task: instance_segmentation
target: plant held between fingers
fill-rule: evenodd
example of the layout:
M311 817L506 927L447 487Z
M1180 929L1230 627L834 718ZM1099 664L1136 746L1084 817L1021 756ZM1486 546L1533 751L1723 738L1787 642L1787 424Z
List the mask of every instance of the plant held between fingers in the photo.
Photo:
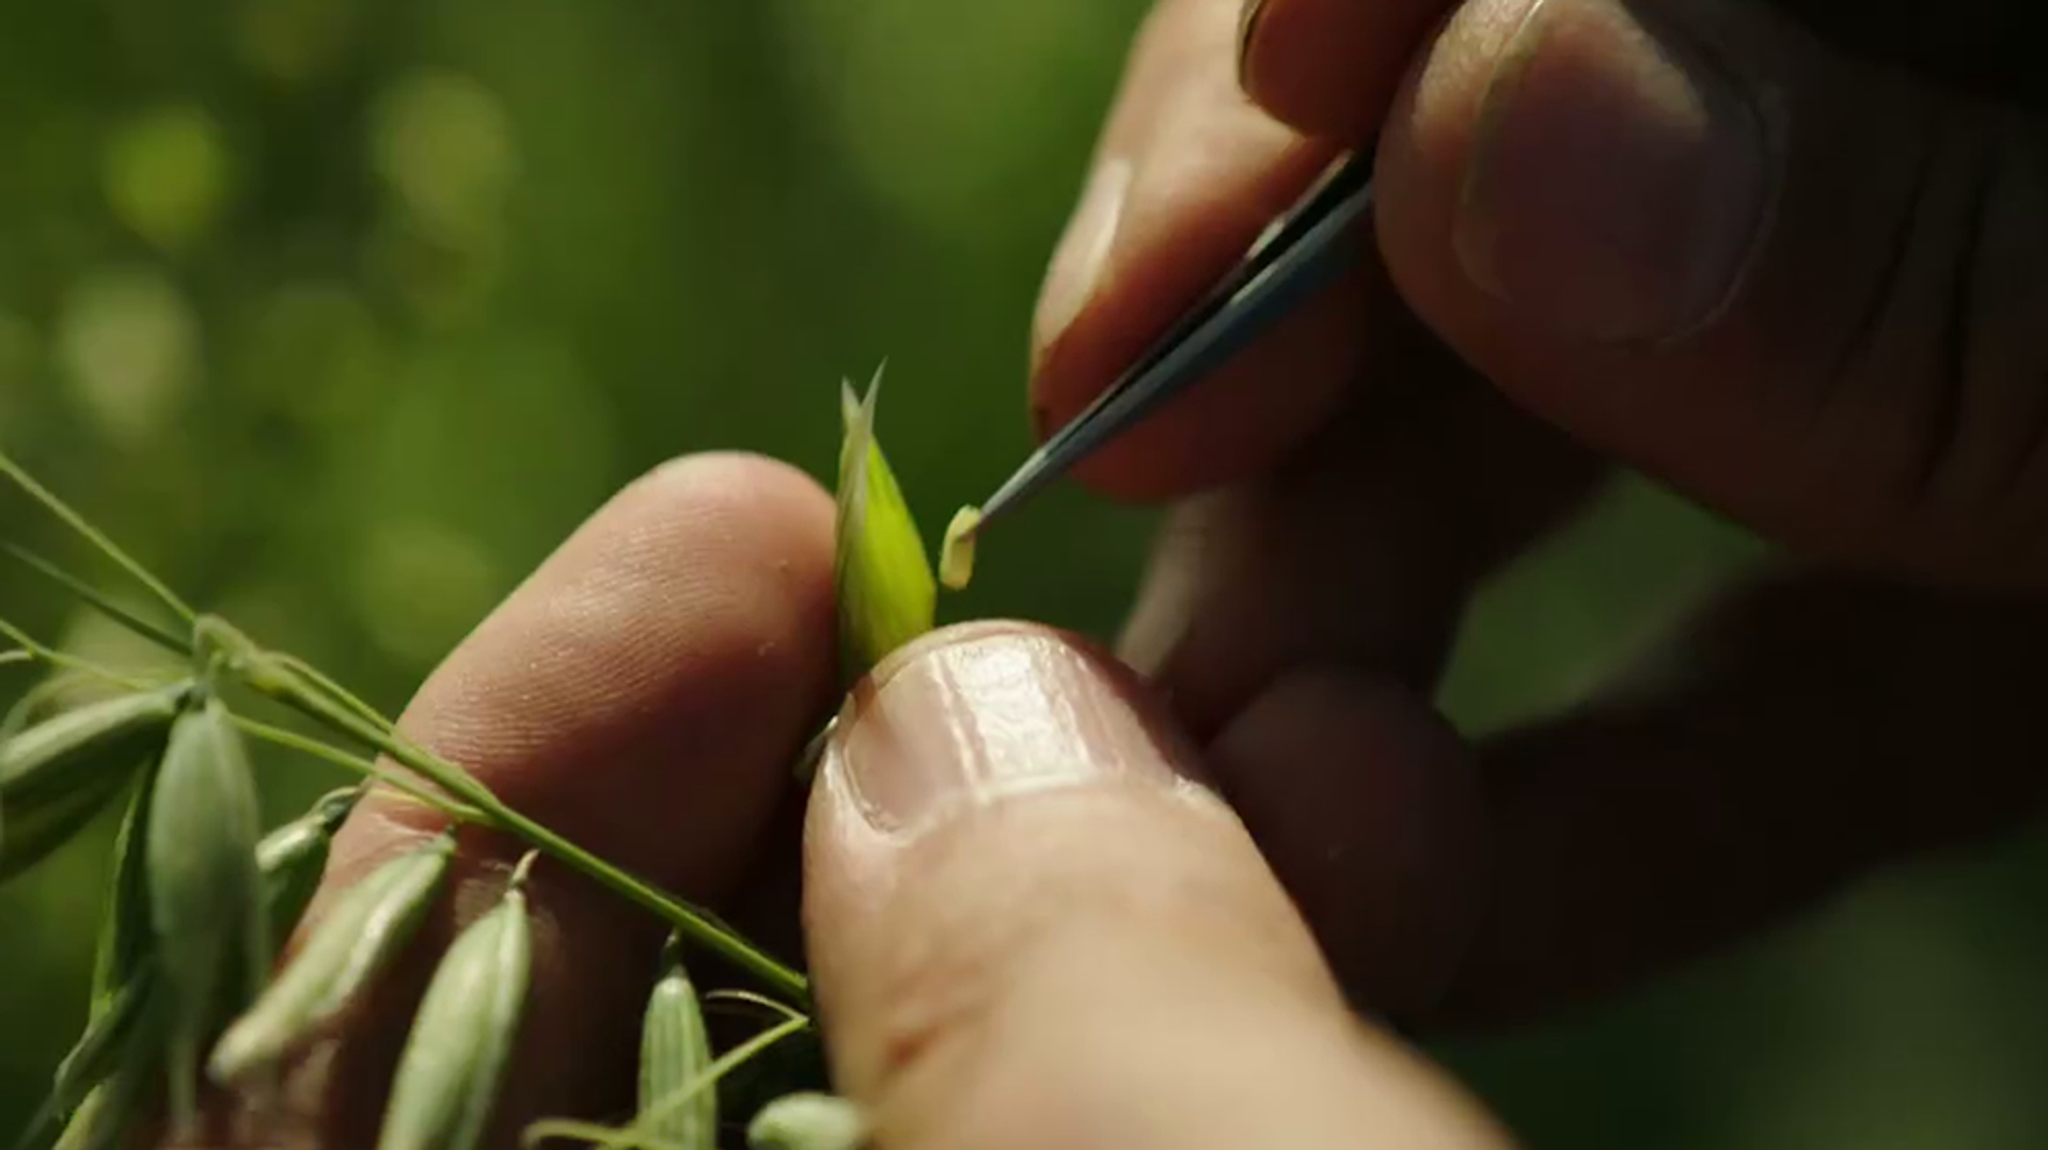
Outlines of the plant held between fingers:
M408 740L389 719L303 660L266 649L223 619L200 613L3 453L0 471L143 587L177 623L166 627L120 607L83 580L9 542L0 548L113 620L186 661L175 682L152 682L75 659L0 619L0 664L41 663L60 678L31 691L0 723L0 882L32 868L127 794L97 950L89 1020L17 1146L113 1150L154 1114L166 1114L174 1134L194 1130L203 1079L259 1093L273 1083L281 1061L323 1033L386 969L443 891L457 825L475 825L522 839L529 848L496 905L462 932L442 956L395 1074L380 1150L471 1150L487 1127L524 1012L531 961L525 878L542 859L578 872L660 920L673 932L658 964L643 1026L637 1115L622 1127L559 1119L533 1124L526 1137L655 1150L713 1150L719 1130L718 1081L774 1044L813 1028L806 978L713 916L580 846L505 802L470 771ZM835 560L842 678L850 684L890 651L934 627L938 586L963 587L972 565L969 508L950 530L938 574L874 434L880 373L862 397L844 385ZM281 970L272 958L305 911L337 830L369 785L380 784L445 814L451 832L388 862L338 898ZM254 737L358 772L361 784L323 797L304 815L262 835L258 820L258 780L245 746ZM865 1141L866 1118L844 1100L798 1091L772 1102L743 1127L751 1144L805 1150L849 1150ZM775 1015L773 1025L716 1054L702 1017L706 1000L746 1001ZM318 724L331 740L310 738L239 713L228 697L243 690L282 704ZM761 991L698 991L684 963L691 950L720 956L757 983ZM113 698L50 713L56 685L82 675L123 687Z

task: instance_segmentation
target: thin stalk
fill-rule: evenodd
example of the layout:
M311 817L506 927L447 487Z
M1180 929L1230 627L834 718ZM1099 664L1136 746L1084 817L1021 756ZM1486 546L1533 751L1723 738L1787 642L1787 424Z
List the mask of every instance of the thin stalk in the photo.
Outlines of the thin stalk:
M50 561L14 543L0 541L0 549L19 562L47 578L127 630L175 654L188 657L193 653L190 642L118 605L103 593Z
M377 726L308 684L298 675L254 652L235 661L243 678L253 688L378 751L478 809L490 824L520 837L614 893L662 919L696 943L739 966L767 986L799 1003L809 1004L808 980L723 924L591 852L510 806L463 768Z
M493 820L477 809L438 794L378 765L375 761L350 754L328 744L287 729L235 714L231 720L247 734L260 740L323 760L384 784L461 822L487 824Z
M284 668L304 678L311 684L380 729L389 732L395 730L395 723L370 704L306 661L296 656L283 653L275 653L270 656Z
M0 666L18 664L33 663L38 659L34 652L24 649L16 649L0 652Z
M147 690L152 686L148 682L124 675L93 662L55 649L35 639L24 630L0 617L0 635L15 643L32 659L98 679L132 690Z
M38 481L3 451L0 451L0 474L13 482L60 520L64 522L159 599L169 609L187 623L195 622L197 614L188 604L145 567L130 556L106 535Z
M716 1004L728 1004L749 1005L769 1011L784 1019L799 1019L805 1017L802 1013L777 1000L748 991L735 989L722 989L709 992L701 996L707 1007Z

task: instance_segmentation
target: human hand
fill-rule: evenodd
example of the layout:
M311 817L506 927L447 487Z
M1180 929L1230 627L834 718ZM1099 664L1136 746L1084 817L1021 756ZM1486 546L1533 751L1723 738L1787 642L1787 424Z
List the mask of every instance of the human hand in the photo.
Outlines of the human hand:
M2015 44L2019 4L1796 5L1828 39L1756 0L1265 0L1240 59L1240 0L1162 0L1141 34L1080 206L1049 272L1037 319L1033 406L1042 429L1068 420L1344 146L1378 134L1375 257L1195 393L1083 468L1083 479L1124 498L1176 502L1122 653L1164 689L1355 995L1413 1021L1500 1021L1600 992L1759 928L1884 860L2012 827L2041 808L2038 645L2048 630L2048 463L2037 431L2048 408L2048 160L2037 114L1997 100L2039 97L2041 74ZM1828 568L1781 571L1726 594L1641 676L1552 719L1460 751L1425 706L1471 588L1580 508L1614 461L1636 467ZM1864 62L1840 43L1914 64L1912 70Z
M932 635L890 657L850 699L809 796L802 917L836 1083L870 1109L886 1150L1095 1145L1183 1150L1265 1143L1489 1149L1506 1144L1473 1104L1387 1037L1355 1022L1304 924L1229 808L1191 782L1203 765L1126 672L1076 642L1037 627L986 623ZM684 459L631 486L575 534L434 673L402 720L408 734L472 769L506 799L612 859L718 911L789 954L797 940L796 868L804 795L788 770L834 684L832 500L805 477L767 460L719 456ZM630 1106L637 1027L660 932L644 915L545 863L529 882L537 945L529 1000L488 1146L513 1146L524 1123L554 1115L609 1116ZM222 1121L211 1145L372 1146L394 1063L435 959L455 930L489 905L520 845L477 834L461 842L455 897L442 900L406 958L285 1074L280 1107L260 1109L244 1142ZM428 809L372 794L344 827L307 923L365 871L441 829Z

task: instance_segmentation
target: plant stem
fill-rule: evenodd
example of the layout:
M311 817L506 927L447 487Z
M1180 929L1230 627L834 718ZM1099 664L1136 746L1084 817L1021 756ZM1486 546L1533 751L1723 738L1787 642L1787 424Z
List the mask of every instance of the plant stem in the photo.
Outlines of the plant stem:
M474 806L492 826L519 836L609 890L661 918L697 944L734 963L772 989L802 1005L809 1002L808 980L723 924L596 855L505 803L466 770L378 726L307 682L302 676L257 651L236 651L235 668L251 687L390 757L457 798Z
M109 597L50 561L14 543L0 541L0 549L19 562L42 575L131 632L175 654L190 657L192 650L189 640L183 639L116 604Z
M150 686L147 682L126 676L93 662L55 649L30 636L25 630L0 617L0 635L15 643L21 648L20 652L9 652L10 656L24 653L32 660L39 660L54 666L132 690L147 690ZM21 661L15 658L0 661L8 662Z
M288 670L306 679L314 686L330 695L334 700L346 706L366 721L386 732L395 731L395 723L367 702L303 659L290 654L274 653L271 657Z
M493 821L478 809L437 794L370 760L353 755L320 741L283 728L235 714L231 719L239 728L252 737L323 760L387 785L461 822L487 824Z
M0 474L13 482L129 574L183 620L189 623L196 620L196 612L165 584L76 511L37 481L5 452L0 450Z

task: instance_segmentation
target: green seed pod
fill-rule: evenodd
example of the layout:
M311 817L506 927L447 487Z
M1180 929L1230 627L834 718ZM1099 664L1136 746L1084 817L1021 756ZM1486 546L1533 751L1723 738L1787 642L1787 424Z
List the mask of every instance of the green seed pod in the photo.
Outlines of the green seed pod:
M181 713L172 730L150 805L145 853L155 950L167 991L169 1097L173 1134L182 1138L194 1129L199 1064L220 1017L235 1013L255 995L270 971L272 950L256 856L261 821L253 775L238 731L220 700L210 697Z
M256 855L262 877L265 908L274 946L281 947L298 923L322 879L334 837L360 797L362 789L353 787L333 791L316 801L306 814L275 829L258 844Z
M638 1105L642 1114L653 1112L662 1100L674 1095L705 1073L713 1061L710 1043L697 993L679 959L677 940L672 937L664 954L664 971L651 994L643 1022ZM716 1088L702 1090L645 1127L648 1136L684 1150L716 1150L718 1099Z
M747 1141L752 1150L854 1150L865 1145L869 1134L864 1116L851 1101L836 1096L816 1093L795 1093L776 1099L762 1108L748 1126Z
M423 847L387 861L337 899L296 956L247 1013L230 1026L213 1051L208 1072L223 1085L246 1078L252 1071L268 1068L307 1039L317 1035L408 942L433 901L454 850L454 835L445 833Z
M446 952L425 995L401 1057L377 1150L473 1150L483 1135L522 1016L530 978L531 942L524 883L535 856L529 854L520 864L500 904L466 928Z
M0 742L0 882L28 868L65 843L106 806L140 767L156 756L190 687L180 686L122 696L70 710Z
M880 377L879 370L864 399L856 401L849 385L842 388L842 413L846 429L839 464L835 563L843 671L848 679L856 678L897 647L932 629L938 588L920 534L892 472L873 434Z

